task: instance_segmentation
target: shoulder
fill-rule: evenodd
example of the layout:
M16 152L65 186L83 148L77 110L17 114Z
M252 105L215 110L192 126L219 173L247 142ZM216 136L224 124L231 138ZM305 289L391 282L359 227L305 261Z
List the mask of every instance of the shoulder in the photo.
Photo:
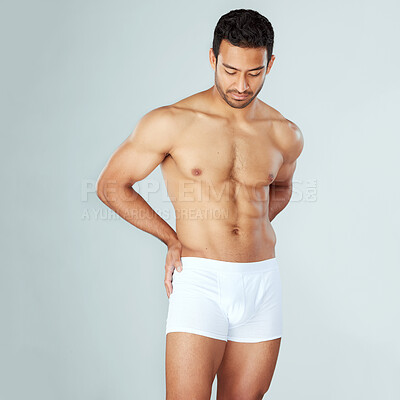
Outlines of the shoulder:
M196 110L182 102L169 105L161 106L150 111L145 114L140 118L129 139L132 142L150 148L158 148L167 149L166 154L172 152L176 146L182 134L189 125L193 123L197 116Z
M281 152L285 163L289 163L294 162L300 155L304 146L304 137L299 127L293 122L284 117L281 113L271 107L270 115L268 127L272 127L272 136L276 145Z
M142 116L138 124L143 128L159 128L164 131L166 131L174 124L175 120L175 113L173 107L169 106L163 106L154 109L148 112Z
M177 136L177 122L174 110L171 106L163 106L154 109L148 112L141 117L127 140L127 145L131 145L135 148L139 148L143 151L156 151L160 153L168 154L174 147Z
M194 119L202 113L200 106L201 93L197 93L169 105L159 107L149 112L143 116L142 121L145 123L150 123L162 125L166 128L170 127L175 128L183 127L189 123L193 122Z
M172 139L176 136L183 121L182 111L172 105L167 105L156 108L148 112L141 117L133 133L135 138L148 138L152 140Z
M277 143L282 153L285 162L292 162L296 160L300 155L303 149L304 145L304 138L302 133L300 129L296 124L289 120L285 119L284 121L280 121L275 124L275 135Z

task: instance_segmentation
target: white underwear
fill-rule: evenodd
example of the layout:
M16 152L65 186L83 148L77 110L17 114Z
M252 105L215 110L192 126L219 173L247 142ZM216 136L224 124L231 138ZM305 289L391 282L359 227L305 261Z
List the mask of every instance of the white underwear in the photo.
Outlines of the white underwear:
M198 257L181 257L183 271L174 270L172 281L173 290L169 298L168 314L166 324L166 335L170 332L188 332L226 341L247 342L258 342L280 338L282 334L282 298L280 273L278 263L276 258L253 262L231 262Z

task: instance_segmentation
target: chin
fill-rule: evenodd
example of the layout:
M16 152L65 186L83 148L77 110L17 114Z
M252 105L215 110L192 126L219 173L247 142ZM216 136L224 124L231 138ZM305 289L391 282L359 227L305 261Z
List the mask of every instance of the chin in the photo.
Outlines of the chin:
M246 99L246 101L234 100L236 99L231 100L226 97L225 100L231 107L241 109L241 108L245 108L247 106L253 101L254 97L250 98L251 99Z

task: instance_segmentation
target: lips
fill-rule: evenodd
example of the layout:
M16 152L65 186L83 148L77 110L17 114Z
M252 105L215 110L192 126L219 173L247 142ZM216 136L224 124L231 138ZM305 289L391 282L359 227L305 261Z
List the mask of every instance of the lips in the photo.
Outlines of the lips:
M248 97L250 95L239 95L232 93L232 97L233 97L238 100L242 100Z

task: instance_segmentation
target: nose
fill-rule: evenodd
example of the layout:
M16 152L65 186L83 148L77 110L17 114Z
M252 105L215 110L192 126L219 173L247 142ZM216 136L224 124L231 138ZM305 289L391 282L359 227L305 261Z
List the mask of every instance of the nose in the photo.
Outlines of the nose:
M246 81L245 76L240 76L242 77L239 77L238 85L237 89L239 93L241 93L245 92L248 88L249 86Z

